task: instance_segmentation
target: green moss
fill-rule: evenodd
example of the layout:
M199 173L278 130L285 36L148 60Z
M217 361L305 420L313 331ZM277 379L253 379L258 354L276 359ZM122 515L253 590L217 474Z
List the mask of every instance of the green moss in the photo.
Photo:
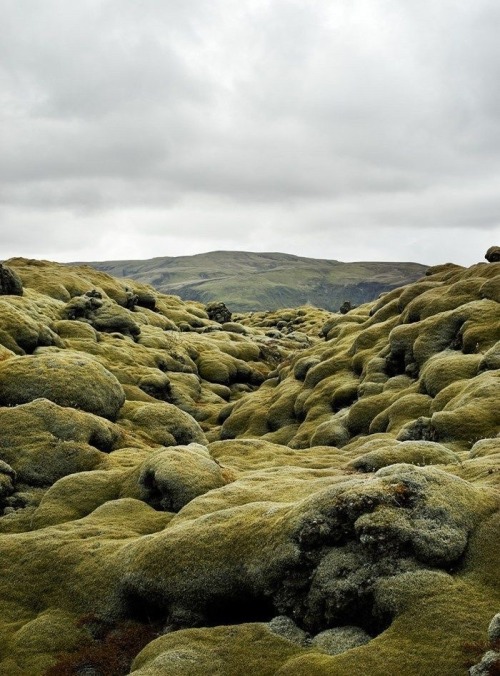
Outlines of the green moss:
M235 626L219 627L208 629L193 629L181 631L161 637L146 647L133 662L131 674L135 676L166 676L174 673L180 676L206 676L206 674L218 674L222 676L247 676L250 672L262 676L272 676L280 666L293 656L304 652L289 641L274 634L262 624L244 624Z
M107 301L92 314L91 323L97 331L116 332L132 337L138 336L141 330L137 323L134 320L133 313L125 309L114 303Z
M9 406L27 403L42 397L50 400L59 405L79 409L111 419L115 418L125 399L122 388L114 376L96 361L84 354L65 351L49 354L31 355L4 361L0 365L0 403L5 406Z
M125 672L136 653L160 631L167 632L141 650L132 673L323 674L457 674L466 669L467 646L482 639L500 601L498 582L499 488L498 350L500 331L496 299L499 264L437 267L421 282L391 291L375 302L340 316L309 307L237 316L236 326L214 327L202 306L82 267L17 260L11 263L24 282L24 296L1 296L0 333L0 564L0 672L15 676L73 672L84 667ZM62 319L69 308L85 309L80 319ZM355 646L352 633L368 642ZM102 301L87 308L85 297Z
M88 515L98 507L120 497L120 481L121 477L119 472L105 471L96 471L88 472L80 471L59 479L47 492L34 512L31 522L33 527L37 529L56 524L76 520Z
M465 355L459 352L458 353L450 350L446 350L430 359L426 364L421 375L421 384L422 390L434 397L442 390L455 381L470 379L477 375L480 361L482 355L470 354Z
M496 436L500 427L500 412L497 404L500 373L496 372L485 372L465 384L461 391L446 404L442 410L432 414L431 423L439 440L461 440L469 447L481 438Z
M347 425L352 436L362 433L368 433L370 426L380 410L385 408L392 403L393 397L390 393L382 393L371 396L366 396L359 400L350 407L347 419Z
M121 413L119 424L128 430L139 432L142 437L154 443L166 446L171 446L179 444L188 444L192 442L204 444L206 440L205 436L198 423L188 414L171 404L167 403L148 403L137 401L125 403Z
M387 466L399 463L407 463L420 466L440 464L448 465L458 463L460 458L454 453L442 445L428 441L407 441L401 442L383 439L364 443L357 451L366 451L350 462L348 466L360 471L371 472Z
M405 425L421 416L425 416L429 415L432 400L429 396L416 393L411 393L407 394L402 394L373 419L369 427L370 434L381 432L391 432L396 433L400 432Z
M181 446L170 449L161 449L153 453L144 461L138 467L127 480L131 494L136 493L138 497L157 509L172 512L177 512L197 497L213 489L219 488L227 483L227 476L219 464L213 460L205 447L198 444L191 444L187 446ZM134 483L138 487L134 492Z
M320 422L311 437L311 442L312 446L325 445L333 446L341 448L350 440L350 434L347 425L346 415L337 416L330 419Z
M237 366L229 356L221 353L217 354L211 353L206 353L199 356L197 361L198 371L201 378L210 382L227 386L235 382L237 375Z
M469 642L480 640L484 633L487 622L495 610L498 598L486 598L480 587L453 581L447 576L440 577L430 574L426 578L421 575L415 578L406 594L408 599L407 605L387 631L366 645L333 657L319 654L309 654L291 659L275 673L280 676L307 676L312 673L319 676L334 674L340 676L348 676L354 672L379 676L397 676L402 673L412 676L455 676L466 672L467 653L465 648ZM392 591L396 591L396 585L391 580Z
M45 486L68 474L87 471L95 468L106 461L107 457L106 453L119 446L121 441L121 432L118 428L100 417L61 407L45 399L38 399L31 403L16 407L0 409L0 425L2 429L2 438L0 442L0 457L16 470L19 481L32 485Z

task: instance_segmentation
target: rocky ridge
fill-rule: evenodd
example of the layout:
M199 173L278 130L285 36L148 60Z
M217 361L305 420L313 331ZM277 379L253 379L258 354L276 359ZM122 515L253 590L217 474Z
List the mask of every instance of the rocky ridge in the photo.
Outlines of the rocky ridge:
M223 676L392 675L495 673L497 638L491 619L499 611L500 459L500 263L490 249L488 261L467 269L454 265L434 266L418 281L383 294L379 299L338 315L312 306L236 315L221 303L209 307L165 294L138 282L124 282L92 268L21 259L5 261L0 278L0 673L11 676L98 675L171 676L219 674Z

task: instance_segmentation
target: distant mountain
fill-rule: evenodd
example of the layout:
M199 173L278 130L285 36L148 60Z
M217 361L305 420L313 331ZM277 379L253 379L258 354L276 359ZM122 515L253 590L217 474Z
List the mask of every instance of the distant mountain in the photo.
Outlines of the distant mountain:
M170 257L161 257L145 260L130 260L95 262L89 263L92 267L115 276L134 279L152 285L162 292L178 295L185 300L197 300L205 303L215 300L222 300L233 311L271 310L308 304L334 311L346 300L356 305L375 299L381 293L414 281L424 275L427 266L415 263L381 262L357 262L345 263L335 260L315 259L280 253L261 253L230 251L216 251L192 256Z

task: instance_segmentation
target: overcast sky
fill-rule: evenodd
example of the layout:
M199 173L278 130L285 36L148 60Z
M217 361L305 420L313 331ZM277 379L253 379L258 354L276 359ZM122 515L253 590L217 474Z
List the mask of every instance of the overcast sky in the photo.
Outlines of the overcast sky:
M191 254L220 249L275 251L342 260L411 260L430 264L452 261L467 265L483 259L486 248L500 242L500 2L494 0L80 0L0 0L0 259L18 255L64 261L129 259Z

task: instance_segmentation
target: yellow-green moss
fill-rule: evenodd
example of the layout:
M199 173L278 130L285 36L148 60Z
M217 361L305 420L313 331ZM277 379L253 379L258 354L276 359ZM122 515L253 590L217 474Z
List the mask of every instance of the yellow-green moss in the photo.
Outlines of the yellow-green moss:
M498 558L500 487L498 429L500 319L498 313L499 264L479 264L467 269L452 265L433 267L426 278L341 316L310 307L237 316L236 322L222 327L209 320L204 308L130 280L118 280L89 268L15 259L9 263L23 280L23 296L1 296L0 352L0 673L10 676L39 676L87 653L89 670L102 668L92 661L92 626L120 631L129 626L149 637L166 632L144 648L133 664L133 674L304 674L465 675L468 645L481 639L500 602ZM347 625L355 636L372 637L364 646L342 642L343 653L324 641ZM84 308L83 316L68 320L68 309Z
M111 419L115 419L126 397L119 383L114 376L96 361L83 354L63 351L51 354L30 355L11 359L0 363L0 403L5 406L10 406L27 403L39 398L46 398L61 406L79 409Z
M170 446L194 442L202 444L206 443L206 438L197 422L188 414L171 404L167 403L148 403L137 401L125 403L122 410L119 424L126 429L138 432L145 438L159 445Z
M305 652L290 642L273 634L264 624L245 624L236 626L218 627L207 629L193 629L177 632L161 637L147 646L138 656L133 664L131 673L135 676L203 676L210 674L217 674L221 676L247 676L251 673L261 676L272 676L280 666L293 656Z

